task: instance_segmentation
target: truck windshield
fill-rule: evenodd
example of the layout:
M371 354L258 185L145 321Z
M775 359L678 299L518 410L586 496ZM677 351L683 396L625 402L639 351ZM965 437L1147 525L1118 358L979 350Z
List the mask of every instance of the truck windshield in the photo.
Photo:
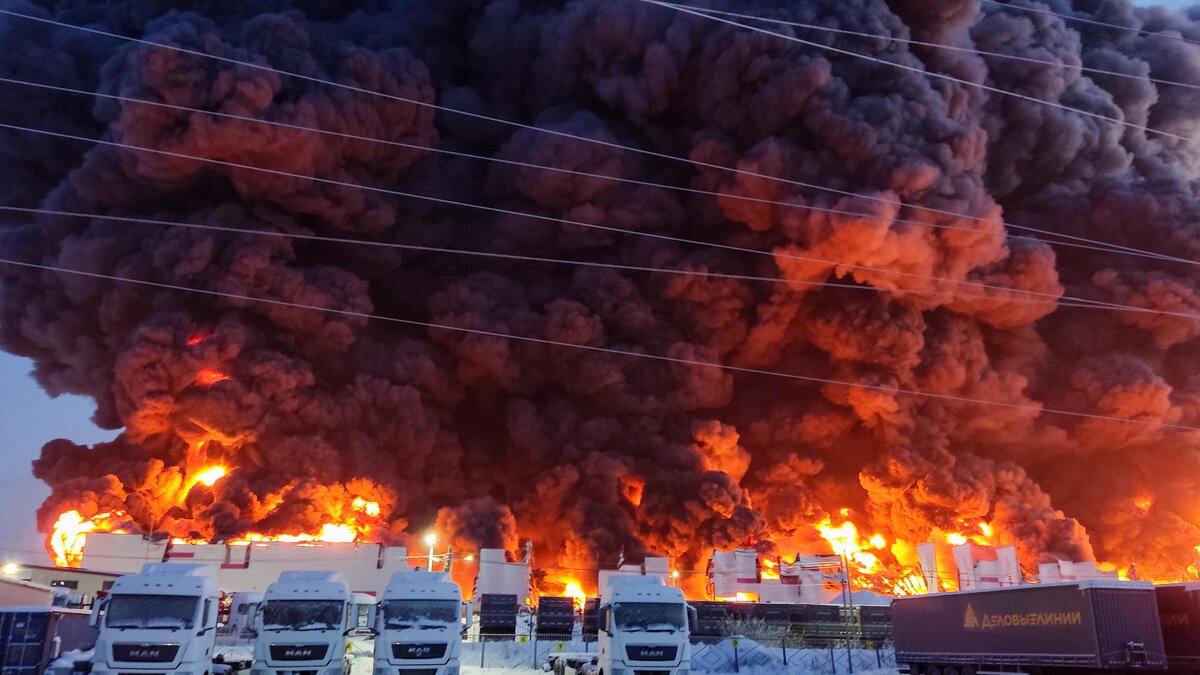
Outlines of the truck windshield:
M615 603L613 611L615 624L618 629L671 632L683 629L685 618L683 605L676 603L659 603L627 602L625 603Z
M344 603L337 600L273 600L263 605L263 630L328 630L340 628L343 621Z
M386 628L397 629L418 627L422 624L450 624L459 622L459 602L451 600L388 600L384 612Z
M105 612L105 624L107 628L177 629L189 629L194 628L199 598L190 596L142 595L112 595Z

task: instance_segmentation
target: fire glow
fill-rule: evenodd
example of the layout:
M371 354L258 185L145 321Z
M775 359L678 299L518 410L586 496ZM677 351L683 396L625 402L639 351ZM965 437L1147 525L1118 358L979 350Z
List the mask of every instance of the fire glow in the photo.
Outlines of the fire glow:
M201 368L196 374L195 379L195 384L202 387L210 387L220 382L231 379L228 374L216 368L210 367Z
M122 519L125 514L108 512L95 515L90 518L85 519L79 511L72 509L60 514L53 525L52 531L48 541L48 547L55 565L60 566L77 566L81 562L87 533L98 530L119 533L125 531L115 525L115 521Z
M379 502L355 496L343 510L346 515L340 522L325 522L313 532L285 533L247 532L230 543L237 544L273 541L295 543L321 542L340 543L372 540L376 534L376 529L382 522L382 508ZM53 524L47 540L47 547L55 565L67 567L78 566L82 561L87 534L93 532L124 533L128 531L122 524L129 518L126 514L118 512L105 512L86 518L77 509L70 509L60 514ZM206 466L187 478L183 489L174 494L174 506L182 508L189 494L199 484L211 489L232 470L218 464ZM186 537L173 537L172 544L200 544L205 540ZM204 442L196 443L197 450L204 448Z

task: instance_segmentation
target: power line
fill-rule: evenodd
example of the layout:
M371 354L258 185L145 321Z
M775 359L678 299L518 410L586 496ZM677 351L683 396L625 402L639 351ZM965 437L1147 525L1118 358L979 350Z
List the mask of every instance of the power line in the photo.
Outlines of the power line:
M846 262L780 252L769 252L756 249L633 230L549 216L370 186L204 157L39 129L0 123L0 127L15 130L169 156L352 188L502 214L667 241L819 264L896 275L904 277L1044 298L1057 303L1066 301L1065 306L1079 307L1083 306L1144 314L1153 314L1193 320L1200 319L1200 315L1141 307L978 282L965 281ZM984 294L980 298L1008 301L1012 298L991 297Z
M707 190L525 162L342 132L247 116L144 99L11 78L0 77L0 83L95 97L235 120L359 141L368 142L496 163L622 183L702 195L801 210L841 215L870 220L952 231L968 232L976 235L1002 239L1009 238L1046 243L1061 246L1141 257L1155 260L1200 266L1198 261L1106 242L1002 221L998 223L1007 228L1033 232L1047 236L1064 238L1066 241L1006 233L846 210ZM962 214L961 218L983 222L982 220Z
M956 52L972 54L1066 69L1140 81L1148 81L1155 84L1200 90L1200 84L1187 83L1081 65L1070 65L1057 61L979 49L974 47L966 47L838 28L827 26L709 8L694 7L675 3L667 3L674 7L686 7L710 14L720 15L748 20L780 24L798 28L905 44Z
M532 219L680 243L793 260L808 263L841 267L917 279L992 290L1048 299L1055 302L1068 301L1083 306L1139 313L1157 314L1192 320L1200 319L1200 315L1147 308L979 282L965 281L846 262L780 252L769 252L751 248L626 229L478 204L364 185L210 158L51 131L0 123L0 128L4 128L193 160L203 162L376 192L437 203ZM995 300L1009 300L996 296Z
M990 5L1030 13L1057 17L1065 20L1135 33L1147 36L1177 41L1200 46L1200 41L1191 40L1179 35L1150 31L1093 19L1055 12L1051 10L1012 4L995 0L981 0L982 4Z
M329 236L295 232L274 231L126 216L119 216L51 209L0 205L0 211L100 220L242 234L247 234L340 244L354 245L490 258L502 260L566 265L637 272L658 273L682 276L708 277L799 286L826 287L887 293L944 296L945 292L900 288L892 289L849 283L804 280L720 272L622 264L504 253ZM1111 311L1107 308L1084 303L1055 303L1051 301L1014 298L1008 301L1020 304L1055 305L1060 307L1097 309ZM954 296L975 299L989 299L994 296L971 294Z
M518 262L543 263L647 273L658 273L681 276L707 277L793 286L824 287L889 294L928 296L945 296L945 292L919 289L885 288L860 284L792 279L710 271L635 265L495 252L330 236L305 233L255 229L127 216L121 216L54 209L0 205L0 211L119 222L282 238L350 245L354 245L497 259ZM1131 306L1103 307L1085 302L1073 301L1068 295L1066 300L1055 303L1047 300L1012 298L1005 301L1016 304L1044 305L1053 304L1057 308L1088 309L1166 315L1165 311ZM978 299L991 299L992 296L976 294L952 294L955 298ZM1181 318L1194 316L1182 314Z
M31 15L0 8L0 14L135 43L169 50L237 65L394 101L403 102L469 118L620 150L655 158L732 173L738 175L865 200L893 207L897 205L914 210L982 223L994 222L986 218L964 214L949 210L896 201L813 183L791 179L641 148L532 125L393 94L375 91L352 85L260 64L207 53L170 44L126 36L111 32ZM1009 227L1037 232L1074 241L1091 242L1085 238L1005 223ZM1103 244L1118 250L1138 253L1139 249L1113 244Z
M1114 417L1106 415L1048 408L1042 406L987 400L949 394L934 393L900 387L892 387L726 364L681 357L633 351L611 347L570 343L550 339L408 319L352 310L317 306L277 299L263 298L207 289L201 289L169 283L144 280L0 258L0 263L25 268L119 282L235 300L314 311L369 320L376 320L402 325L461 333L633 358L722 370L739 374L764 376L817 384L826 384L881 392L891 395L902 394L949 402L999 407L1042 414L1054 414L1084 419L1100 420L1181 431L1200 432L1200 428L1166 422Z
M970 281L952 279L840 261L831 260L782 252L771 252L758 249L622 228L480 204L451 199L353 183L339 180L274 169L107 140L4 123L0 123L1 128L179 158L350 188L358 189L445 205L474 209L486 212L605 231L672 242L816 264L833 266L930 281L937 281L952 284L1051 299L1057 301L1063 297L1057 294ZM1119 308L1123 305L1079 298L1068 298L1100 307ZM1190 318L1196 318L1189 315L1181 315Z
M762 34L768 35L807 46L884 65L934 78L952 82L989 92L1051 107L1123 126L1135 130L1187 142L1192 141L1189 137L1161 130L1094 112L1068 106L1064 104L956 77L951 75L906 64L894 62L853 51L819 43L734 21L660 0L637 0L641 2L654 5Z

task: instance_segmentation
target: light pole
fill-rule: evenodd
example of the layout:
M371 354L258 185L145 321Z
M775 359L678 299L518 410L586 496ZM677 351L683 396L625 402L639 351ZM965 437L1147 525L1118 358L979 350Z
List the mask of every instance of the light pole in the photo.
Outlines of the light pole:
M437 536L433 533L426 534L425 541L429 547L429 552L428 571L433 572L434 551L434 547L437 541Z
M846 640L847 667L850 673L854 673L850 640L853 633L853 625L854 623L853 612L852 586L850 582L849 567L849 562L844 550L841 552L842 574L842 583L844 594L844 607L847 625Z

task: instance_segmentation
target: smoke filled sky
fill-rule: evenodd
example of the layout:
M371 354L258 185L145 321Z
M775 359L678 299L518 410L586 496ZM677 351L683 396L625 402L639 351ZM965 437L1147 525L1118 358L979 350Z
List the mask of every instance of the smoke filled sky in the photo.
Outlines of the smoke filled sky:
M1179 318L1074 310L1008 293L962 294L963 282L1163 310L1200 311L1200 277L1187 267L1015 237L1001 220L1194 258L1200 251L1194 146L1029 101L1040 98L1192 137L1197 133L1195 92L1157 87L1148 77L1200 80L1200 58L1180 44L1100 30L1074 31L1051 17L988 9L971 0L752 3L789 19L1050 60L1051 67L825 35L821 40L913 67L899 72L632 1L374 2L353 13L299 0L211 7L216 16L161 12L154 2L123 12L102 3L0 0L58 17L395 94L388 100L142 45L116 45L0 20L0 30L32 57L3 74L170 104L168 109L106 99L80 106L59 93L5 98L2 120L177 151L173 158L5 133L0 202L92 214L1 217L0 250L10 257L213 290L682 359L673 365L324 314L3 269L0 346L35 359L42 387L95 400L95 429L89 400L67 394L51 403L20 373L3 377L5 455L52 486L51 494L24 482L0 534L15 549L37 548L30 517L39 499L42 529L63 511L120 513L121 526L199 539L318 531L363 498L383 505L370 533L395 543L432 521L457 545L512 547L530 536L540 559L585 566L616 553L661 553L701 566L709 552L750 543L769 553L815 552L817 524L840 512L896 545L882 555L904 565L914 543L964 530L1018 546L1025 566L1057 557L1179 568L1200 536L1193 478L1200 465L1192 437L1154 425L1200 426L1200 330ZM643 274L456 258L262 237L258 229L739 274L743 279ZM575 221L722 243L727 251L443 207L354 189L353 182ZM415 100L484 112L608 144L595 145L433 113ZM205 116L207 110L406 143L404 150ZM1166 25L1200 37L1184 18L1101 0L1106 19ZM869 388L789 382L701 367L696 361L815 375ZM249 230L213 232L116 224L105 215L179 221ZM921 69L1024 93L1020 101L928 77ZM1035 413L1039 407L1140 420L1144 426ZM214 461L233 468L220 482L199 486L191 477ZM677 164L615 150L615 142L691 159ZM716 172L713 163L781 177L787 184ZM593 176L552 174L511 163L554 164ZM424 151L431 147L509 161L499 164ZM1180 473L1160 482L1148 467L1168 460ZM235 168L236 163L274 166L289 178ZM1128 75L1081 78L1078 64ZM838 187L841 197L797 187L805 181ZM31 362L4 356L0 364L19 373ZM222 159L220 167L187 160L189 153Z

